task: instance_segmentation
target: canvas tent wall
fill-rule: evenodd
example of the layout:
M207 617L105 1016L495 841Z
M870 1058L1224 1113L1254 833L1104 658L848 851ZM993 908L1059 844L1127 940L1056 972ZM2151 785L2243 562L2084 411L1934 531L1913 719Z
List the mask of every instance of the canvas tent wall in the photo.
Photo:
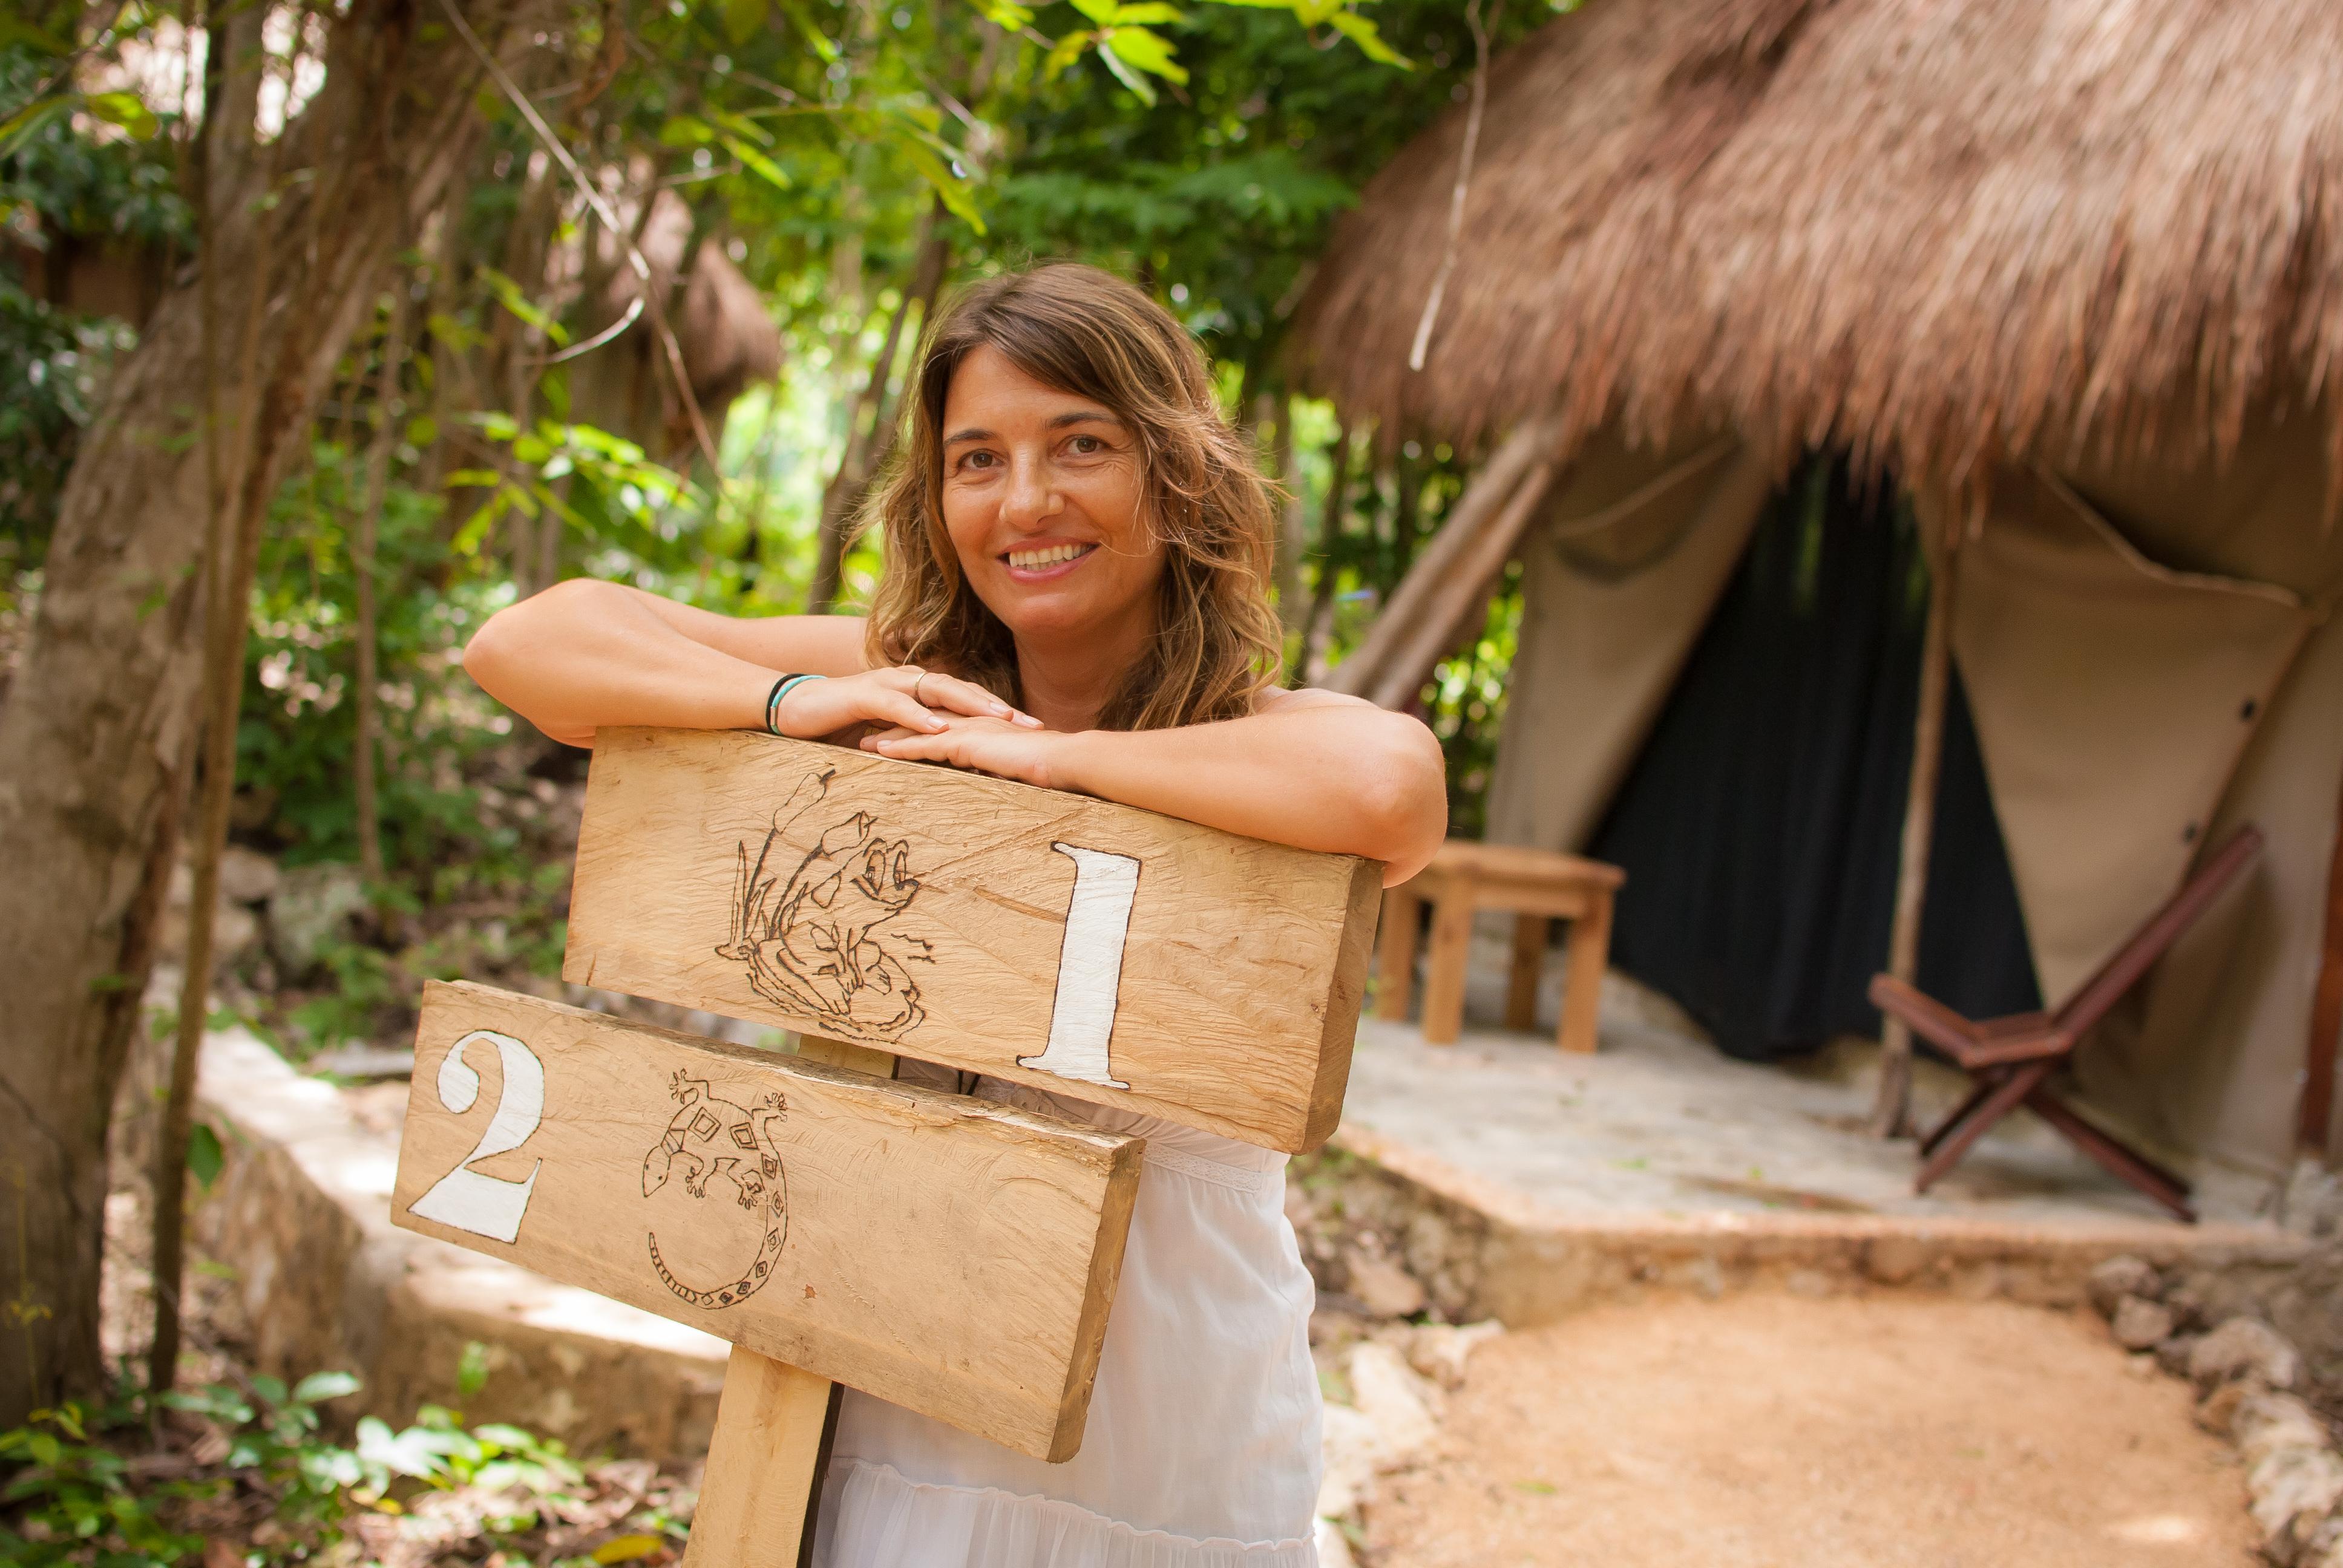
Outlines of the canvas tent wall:
M1837 447L1904 478L1952 595L1951 635L2046 998L2060 1000L2233 822L2258 821L2271 845L2246 887L2189 936L2079 1064L2092 1102L2164 1149L2279 1167L2293 1149L2343 771L2343 528L2333 521L2343 415L2321 389L2343 340L2343 11L2302 0L2240 8L2189 0L2114 12L2087 0L1609 0L1553 23L1497 65L1453 270L1422 373L1406 364L1442 252L1463 111L1403 150L1342 228L1302 308L1298 344L1315 383L1393 440L1419 432L1468 441L1536 425L1561 475L1524 541L1525 623L1491 807L1492 836L1566 849L1582 843L1620 784L1777 480L1803 451Z
M2184 875L2196 849L2246 819L2260 824L2271 847L2245 890L2187 939L2080 1062L2093 1102L2157 1144L2274 1168L2290 1152L2343 774L2343 630L2323 598L2343 576L2343 533L2302 528L2301 507L2321 507L2319 431L2258 428L2247 447L2254 478L2129 466L2118 474L2009 474L1980 514L1961 515L1945 496L1916 498L1932 535L1954 523L1957 547L1934 562L1955 578L1953 639L2045 997L2063 1000ZM1650 453L1604 441L1592 444L1524 548L1524 618L1489 808L1492 839L1574 850L1584 847L1665 701L1771 494L1772 464L1744 450Z

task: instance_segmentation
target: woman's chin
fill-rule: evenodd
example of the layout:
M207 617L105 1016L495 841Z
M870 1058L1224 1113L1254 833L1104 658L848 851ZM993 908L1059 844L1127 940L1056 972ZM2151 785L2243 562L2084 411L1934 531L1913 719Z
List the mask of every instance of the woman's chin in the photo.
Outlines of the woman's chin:
M1014 588L990 608L1014 637L1023 640L1053 642L1098 638L1136 611L1129 605L1101 605L1090 596L1054 592L1043 588Z

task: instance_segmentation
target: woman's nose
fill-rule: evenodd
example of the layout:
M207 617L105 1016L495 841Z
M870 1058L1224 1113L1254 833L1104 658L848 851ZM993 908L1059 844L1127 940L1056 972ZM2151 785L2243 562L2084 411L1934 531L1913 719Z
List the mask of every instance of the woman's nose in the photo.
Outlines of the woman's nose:
M1011 526L1029 531L1045 526L1062 508L1049 465L1036 458L1020 458L1012 462L1008 492L1003 508L1003 518Z

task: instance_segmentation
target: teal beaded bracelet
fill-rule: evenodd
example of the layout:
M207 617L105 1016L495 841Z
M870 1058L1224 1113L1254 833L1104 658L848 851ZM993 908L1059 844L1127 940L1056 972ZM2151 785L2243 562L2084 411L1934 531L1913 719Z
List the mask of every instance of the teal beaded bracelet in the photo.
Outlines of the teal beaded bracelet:
M779 705L789 691L803 683L826 678L818 674L797 673L781 675L776 681L770 690L765 705L765 727L769 733L777 736L781 734L777 726L777 715Z

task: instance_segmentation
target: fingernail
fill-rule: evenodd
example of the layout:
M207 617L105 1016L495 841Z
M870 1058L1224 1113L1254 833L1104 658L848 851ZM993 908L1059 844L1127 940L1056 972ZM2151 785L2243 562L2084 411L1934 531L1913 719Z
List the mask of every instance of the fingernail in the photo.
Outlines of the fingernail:
M1037 718L1028 714L1019 713L1014 716L1014 722L1025 728L1042 728L1042 722Z

